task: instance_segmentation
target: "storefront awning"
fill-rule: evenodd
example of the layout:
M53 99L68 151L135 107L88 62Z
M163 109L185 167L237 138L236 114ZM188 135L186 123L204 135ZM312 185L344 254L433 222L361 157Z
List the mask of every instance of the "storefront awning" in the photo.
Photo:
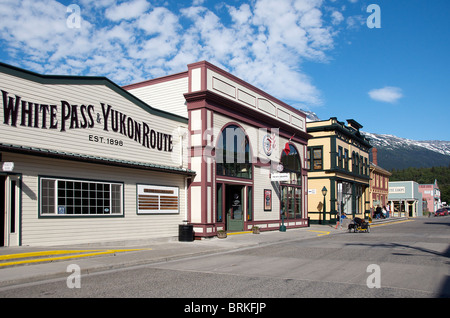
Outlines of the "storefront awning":
M160 165L141 162L94 156L82 154L64 152L34 147L29 147L0 143L0 151L5 151L24 154L47 157L50 158L80 161L90 163L112 165L114 166L148 170L192 176L196 174L195 171L183 168Z

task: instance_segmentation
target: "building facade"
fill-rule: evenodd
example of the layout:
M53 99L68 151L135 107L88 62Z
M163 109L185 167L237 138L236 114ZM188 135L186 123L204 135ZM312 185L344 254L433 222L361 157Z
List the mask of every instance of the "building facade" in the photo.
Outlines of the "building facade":
M421 193L423 197L424 205L424 209L428 210L428 212L432 212L433 213L437 211L438 209L442 207L441 197L440 190L438 185L437 180L432 184L419 184L419 190Z
M363 218L368 217L370 212L369 207L370 202L369 187L369 153L371 146L369 142L360 132L361 125L352 119L347 121L348 126L338 120L333 117L328 120L311 122L307 122L307 132L313 136L308 143L307 165L308 173L308 213L312 223L334 223L341 212L352 218L356 216Z
M307 191L307 142L311 137L306 131L306 115L301 112L227 72L205 61L189 64L186 72L129 85L123 88L154 107L172 112L188 119L189 125L187 130L189 166L196 174L189 184L188 197L188 222L194 226L195 237L208 237L216 235L219 230L236 231L246 231L257 225L262 230L277 230L283 227L290 228L308 226Z
M390 181L389 184L389 196L390 208L392 216L397 217L415 217L422 216L423 212L422 195L419 190L419 183L412 181Z
M377 153L377 149L372 147L372 162L370 162L370 185L369 189L370 195L370 205L372 212L378 207L384 207L388 205L389 187L389 177L393 174L388 171L378 166Z
M185 117L153 108L104 77L45 76L0 63L0 159L1 163L0 172L0 242L2 246L75 244L119 240L139 240L158 237L177 236L178 226L187 218L188 181L196 175L189 167L183 148L184 137L180 132L188 128L189 122Z

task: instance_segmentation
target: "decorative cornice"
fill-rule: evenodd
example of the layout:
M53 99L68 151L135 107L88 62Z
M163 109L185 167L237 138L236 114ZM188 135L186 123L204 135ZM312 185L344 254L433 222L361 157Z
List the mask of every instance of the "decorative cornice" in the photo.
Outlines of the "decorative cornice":
M253 123L258 122L260 127L271 128L279 128L281 135L282 129L289 139L294 134L296 135L291 139L300 142L305 142L308 140L313 138L313 136L305 132L279 120L270 116L264 115L263 113L253 109L245 107L234 101L226 98L218 94L208 90L199 91L183 94L188 104L188 111L194 109L206 107L216 112L223 113L229 116L236 114L246 118ZM202 101L205 103L198 103Z

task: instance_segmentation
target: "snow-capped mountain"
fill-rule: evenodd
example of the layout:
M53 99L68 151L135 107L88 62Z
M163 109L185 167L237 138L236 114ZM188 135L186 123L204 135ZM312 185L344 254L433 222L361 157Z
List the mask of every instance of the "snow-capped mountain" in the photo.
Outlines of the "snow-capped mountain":
M317 121L321 120L319 118L316 114L316 113L310 111L302 110L301 110L304 114L305 112L306 117L306 121L309 122Z
M419 141L402 138L391 135L370 133L361 131L370 141L373 147L377 148L377 153L378 165L386 170L399 169L404 169L410 167L427 167L450 166L450 141L430 140L432 141ZM316 121L321 120L314 112L302 110L307 115L307 122Z
M441 154L450 156L450 141L441 141L437 140L427 141L417 141L398 137L391 135L369 133L367 132L362 132L371 142L372 146L388 149L395 149L400 147L409 146L415 146L424 148Z
M388 170L395 169L404 169L410 167L425 167L450 166L450 141L440 141L436 140L430 141L417 141L398 137L391 135L378 134L362 132L370 141L371 144L378 149L378 165Z

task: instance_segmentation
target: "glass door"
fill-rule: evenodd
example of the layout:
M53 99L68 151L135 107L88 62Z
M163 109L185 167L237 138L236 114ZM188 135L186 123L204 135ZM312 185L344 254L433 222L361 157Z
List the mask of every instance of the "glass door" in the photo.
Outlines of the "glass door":
M301 187L282 186L282 204L281 213L284 213L285 218L292 219L301 218L302 213L301 212Z
M227 231L242 231L244 227L244 200L243 202L244 194L244 186L226 185L225 195L226 199L227 226Z
M302 190L303 189L295 187L294 190L295 197L294 198L295 203L294 216L296 218L302 218L302 200L301 202L302 194Z

